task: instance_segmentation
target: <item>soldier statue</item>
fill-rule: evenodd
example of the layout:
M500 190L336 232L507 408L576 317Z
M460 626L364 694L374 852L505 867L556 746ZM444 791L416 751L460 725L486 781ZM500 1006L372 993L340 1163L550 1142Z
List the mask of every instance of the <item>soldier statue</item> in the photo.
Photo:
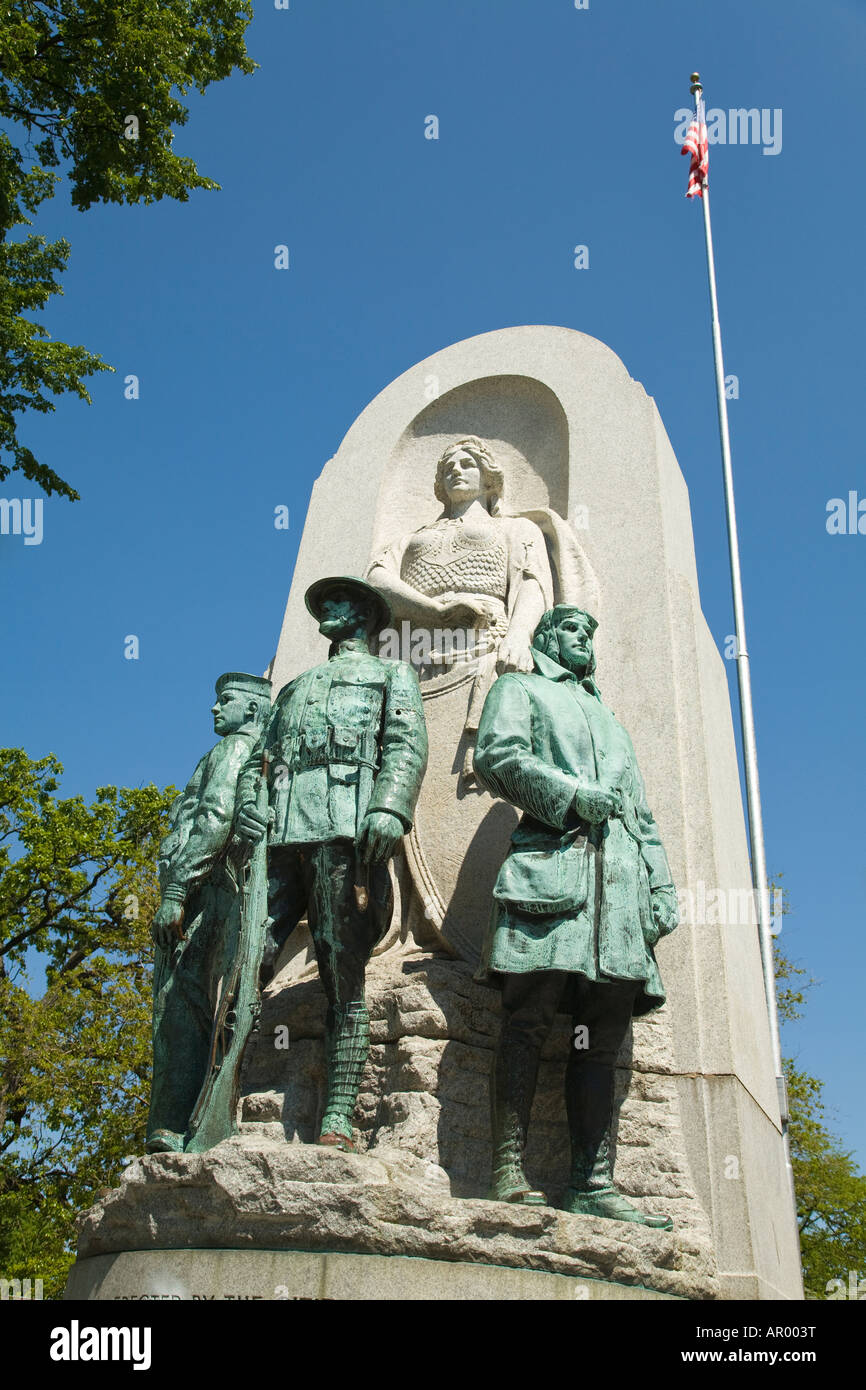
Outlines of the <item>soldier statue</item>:
M354 1150L352 1119L369 1046L369 1017L364 995L366 966L376 944L388 929L394 903L388 861L410 826L427 759L427 734L417 677L411 667L400 661L383 661L370 652L370 639L390 623L390 607L378 592L356 577L319 579L306 593L305 603L331 644L328 661L296 677L279 692L259 746L252 754L239 782L237 833L255 843L267 832L269 939L262 966L263 983L273 975L277 954L305 913L328 1006L326 1018L327 1096L318 1143ZM263 756L269 767L269 808L266 820L254 802Z
M615 1062L632 1017L660 1007L666 1000L652 947L677 925L676 893L628 733L602 701L593 677L595 619L582 609L561 603L544 614L533 636L533 671L502 674L487 695L478 733L475 767L480 782L523 812L494 888L494 906L482 961L482 976L502 988L503 1024L492 1073L493 1180L490 1198L527 1204L545 1204L545 1195L532 1189L524 1171L524 1152L541 1048L558 1011L571 1013L575 1033L565 1076L565 1103L571 1141L571 1174L563 1205L565 1210L671 1229L671 1218L639 1212L614 1186L611 1157Z
M146 1147L148 1152L181 1151L197 1099L208 1075L217 999L236 947L236 905L246 848L232 836L238 777L259 739L270 704L270 681L257 676L233 672L218 677L212 715L220 741L200 760L188 784L173 806L171 828L160 848L161 903L151 928L156 947L153 1010L153 1075Z

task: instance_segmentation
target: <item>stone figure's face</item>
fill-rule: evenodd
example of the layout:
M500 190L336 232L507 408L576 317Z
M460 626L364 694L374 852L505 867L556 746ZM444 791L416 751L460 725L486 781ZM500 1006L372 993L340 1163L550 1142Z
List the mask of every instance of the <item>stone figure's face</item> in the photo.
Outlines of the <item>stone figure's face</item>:
M250 695L226 686L211 709L214 719L214 731L221 736L237 731L249 720Z
M350 636L363 636L367 634L368 606L364 599L348 590L336 589L322 600L319 628L321 633L332 640Z
M583 672L590 664L593 654L592 627L585 616L577 613L567 616L559 623L556 630L559 644L560 664L575 672Z
M473 501L484 497L484 487L481 470L473 455L466 450L456 449L447 455L442 477L442 485L450 501Z

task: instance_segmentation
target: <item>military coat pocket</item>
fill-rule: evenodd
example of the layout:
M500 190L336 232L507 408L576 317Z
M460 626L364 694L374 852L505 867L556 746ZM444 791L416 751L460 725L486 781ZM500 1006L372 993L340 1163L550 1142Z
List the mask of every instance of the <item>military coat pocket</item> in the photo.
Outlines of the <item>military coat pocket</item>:
M365 727L378 727L383 704L385 679L384 673L368 674L359 672L342 674L333 680L328 697L327 707L329 720L336 725L350 725Z
M512 908L535 915L557 915L579 910L587 902L588 862L585 849L571 846L566 848L547 850L514 850L505 858L494 888L494 898Z

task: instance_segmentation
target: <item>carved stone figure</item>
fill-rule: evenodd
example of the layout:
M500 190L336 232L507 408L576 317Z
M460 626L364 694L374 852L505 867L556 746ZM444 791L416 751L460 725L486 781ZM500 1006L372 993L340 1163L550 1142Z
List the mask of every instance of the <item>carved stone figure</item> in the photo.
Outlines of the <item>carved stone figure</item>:
M475 760L477 776L494 793L523 812L494 888L494 909L481 963L485 977L501 986L504 1018L491 1081L494 1156L492 1199L543 1205L545 1196L531 1188L524 1170L524 1153L541 1047L559 1011L571 1012L575 1038L565 1076L565 1097L572 1148L571 1179L563 1205L569 1211L670 1228L670 1217L645 1215L614 1188L610 1150L615 1062L632 1017L663 1005L665 997L653 950L656 940L677 925L676 893L629 735L603 703L593 677L595 619L579 607L559 605L544 615L533 637L533 672L504 674L489 691L480 723Z
M417 678L409 664L381 660L370 652L369 639L390 621L390 612L382 596L359 579L329 578L315 582L306 593L307 606L331 644L328 662L299 675L279 692L260 744L252 754L238 784L238 834L254 843L262 838L269 822L268 855L270 939L262 969L267 980L281 946L306 913L322 983L327 997L326 1039L328 1090L319 1143L353 1150L352 1118L369 1046L369 1018L364 996L365 969L374 947L389 927L394 899L387 861L410 826L427 759L427 735ZM263 753L270 762L268 820L256 809L255 794Z
M445 510L438 520L411 533L374 560L367 577L387 597L395 613L422 628L468 630L474 637L464 652L466 657L493 654L497 670L531 670L530 638L552 592L551 574L543 536L537 525L527 518L505 516L502 507L504 475L491 450L477 437L468 437L447 448L438 463L433 491Z
M511 516L504 512L505 473L488 444L470 435L451 444L438 459L433 490L444 509L438 519L409 533L374 557L367 578L389 601L397 624L407 625L413 635L428 633L420 677L431 736L431 760L416 825L406 842L408 864L425 921L412 923L416 936L429 940L431 925L437 938L473 964L478 960L478 924L491 884L488 849L502 841L502 817L475 781L473 750L484 699L499 672L532 670L531 636L543 612L559 600L597 602L597 585L585 555L566 521L546 507Z
M161 903L151 927L156 947L153 1012L153 1074L146 1149L150 1152L181 1151L197 1099L208 1073L218 994L236 946L236 908L244 851L231 837L238 777L259 737L269 703L270 681L257 676L230 671L217 679L213 719L220 740L199 762L192 777L173 807L171 828L160 848Z

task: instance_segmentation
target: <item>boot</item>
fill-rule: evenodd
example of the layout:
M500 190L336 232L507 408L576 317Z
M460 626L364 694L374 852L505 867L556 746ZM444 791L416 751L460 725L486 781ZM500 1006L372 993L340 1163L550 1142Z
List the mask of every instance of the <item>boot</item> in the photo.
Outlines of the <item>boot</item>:
M169 1152L184 1152L184 1135L162 1128L154 1131L148 1136L144 1150L149 1154Z
M491 1108L493 1147L492 1183L487 1200L512 1202L523 1205L546 1205L544 1192L532 1189L524 1170L524 1157L530 1113L537 1080L540 1046L535 1046L509 1030L506 1024L495 1059L491 1079Z
M585 1059L570 1058L566 1073L566 1102L572 1150L571 1179L563 1198L563 1209L568 1212L636 1223L671 1231L674 1223L669 1216L644 1214L628 1201L614 1186L610 1149L610 1134L613 1112L614 1066Z
M318 1143L350 1152L354 1151L352 1120L362 1077L369 1050L369 1016L364 999L329 1011L329 1023L326 1036L327 1074L327 1098Z

